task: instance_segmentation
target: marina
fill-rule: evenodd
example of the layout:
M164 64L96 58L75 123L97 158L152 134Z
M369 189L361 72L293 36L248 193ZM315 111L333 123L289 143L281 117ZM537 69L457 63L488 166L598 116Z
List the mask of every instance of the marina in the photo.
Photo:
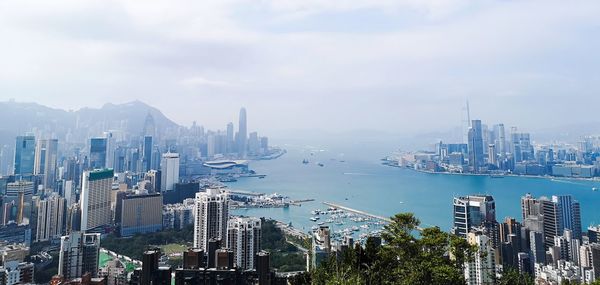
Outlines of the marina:
M311 231L317 229L321 226L327 225L332 229L332 240L341 241L344 237L349 236L356 238L360 242L364 242L368 236L378 236L385 225L392 220L362 211L339 205L331 203L325 202L323 204L330 206L325 210L318 209L310 211L313 216L308 220L318 224L311 227Z

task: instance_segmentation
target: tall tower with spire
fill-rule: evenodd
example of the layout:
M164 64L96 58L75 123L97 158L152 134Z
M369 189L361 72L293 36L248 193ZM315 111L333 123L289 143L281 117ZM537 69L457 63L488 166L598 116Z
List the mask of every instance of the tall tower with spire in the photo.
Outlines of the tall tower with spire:
M148 112L146 117L145 119L143 132L142 136L149 136L154 137L156 136L155 131L156 133L156 128L154 119L150 112Z
M238 138L237 136L238 142L238 153L241 158L246 157L247 151L247 124L246 109L242 107L240 111L239 118L239 125Z

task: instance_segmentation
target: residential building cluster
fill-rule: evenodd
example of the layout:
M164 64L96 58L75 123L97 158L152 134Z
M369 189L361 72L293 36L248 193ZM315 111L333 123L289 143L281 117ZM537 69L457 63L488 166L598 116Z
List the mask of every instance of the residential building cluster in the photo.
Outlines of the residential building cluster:
M467 284L494 284L504 273L511 269L534 277L537 284L588 284L600 278L600 244L598 239L599 227L590 227L587 232L582 232L580 204L571 195L560 195L549 197L534 197L529 194L521 198L521 221L509 216L502 221L496 221L496 203L491 195L472 195L453 198L453 233L465 239L478 249L472 260L465 263L464 273Z

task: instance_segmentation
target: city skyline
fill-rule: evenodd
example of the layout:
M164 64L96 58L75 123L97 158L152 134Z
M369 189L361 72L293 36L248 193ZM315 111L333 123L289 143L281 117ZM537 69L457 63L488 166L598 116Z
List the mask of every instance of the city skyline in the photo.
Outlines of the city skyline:
M598 47L592 27L598 24L596 13L599 3L581 2L566 5L560 2L500 1L471 2L467 1L402 1L310 2L187 1L143 3L91 2L81 3L65 0L50 4L40 3L33 8L17 1L4 2L0 14L4 28L0 34L6 41L14 44L0 47L0 58L4 64L0 70L0 99L33 102L66 109L100 106L108 102L123 103L138 99L160 107L166 115L185 126L196 120L211 128L228 122L240 105L252 110L253 121L268 131L289 128L358 129L397 130L401 132L451 127L461 120L460 109L468 98L476 116L513 125L522 122L527 129L587 122L598 102L594 52ZM565 110L565 102L585 102L567 116L553 116ZM404 118L421 117L419 125Z

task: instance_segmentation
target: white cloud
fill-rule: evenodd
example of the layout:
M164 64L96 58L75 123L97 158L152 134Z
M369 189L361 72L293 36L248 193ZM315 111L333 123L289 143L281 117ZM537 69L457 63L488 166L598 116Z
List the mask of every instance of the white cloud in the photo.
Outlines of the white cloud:
M183 124L196 120L214 126L231 119L227 112L209 112L231 107L233 115L241 104L271 129L290 126L309 127L318 123L313 113L334 111L339 120L321 122L326 128L377 128L405 130L444 127L459 121L423 119L416 128L414 122L399 120L395 112L400 106L406 116L418 117L428 110L436 110L436 117L453 116L468 96L474 109L494 120L507 120L514 114L533 117L532 124L542 123L543 114L531 115L526 107L549 95L557 101L577 97L600 105L599 97L589 96L600 89L591 83L600 76L596 70L599 59L594 55L600 46L595 27L599 27L598 2L526 1L409 0L405 1L369 0L343 1L240 0L202 1L183 0L165 1L77 1L73 0L31 1L6 0L0 2L0 99L14 98L68 108L102 104L106 101L122 102L142 98L164 108L167 114ZM197 118L198 112L184 112L190 100L199 100L198 92L204 105L215 106ZM569 120L584 120L584 112ZM287 114L292 107L294 116ZM369 26L359 31L354 28Z
M211 80L201 76L196 76L192 77L186 78L180 81L181 84L187 87L195 87L210 86L215 87L224 86L228 85L228 83L223 81L217 80Z

